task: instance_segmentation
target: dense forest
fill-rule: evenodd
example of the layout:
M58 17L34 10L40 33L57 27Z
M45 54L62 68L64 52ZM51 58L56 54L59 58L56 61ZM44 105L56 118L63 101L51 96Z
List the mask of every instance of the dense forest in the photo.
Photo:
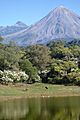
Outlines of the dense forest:
M13 43L11 41L9 45L6 45L0 44L0 83L2 84L17 83L19 82L33 84L31 83L39 82L52 84L56 84L73 85L80 85L80 45L78 44L73 44L71 43L67 44L64 42L60 40L61 41L53 42L49 43L47 46L41 45L34 45L26 47L20 47Z

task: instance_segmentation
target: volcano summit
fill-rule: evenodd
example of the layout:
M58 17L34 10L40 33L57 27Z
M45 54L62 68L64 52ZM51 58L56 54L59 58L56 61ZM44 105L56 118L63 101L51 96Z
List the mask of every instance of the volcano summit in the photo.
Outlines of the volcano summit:
M4 38L5 38L4 43L8 43L12 40L13 40L19 45L23 46L35 44L46 44L50 42L51 41L59 39L64 39L69 41L73 39L80 39L80 16L79 16L70 10L64 7L64 6L60 6L58 7L53 10L46 16L35 24L30 26L30 27L27 28L15 33L9 35L5 35Z

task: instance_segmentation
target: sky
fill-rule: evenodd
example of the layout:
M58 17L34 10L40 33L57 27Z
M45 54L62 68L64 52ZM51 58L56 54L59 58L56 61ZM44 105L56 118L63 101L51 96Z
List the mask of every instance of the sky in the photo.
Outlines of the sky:
M80 15L80 0L0 0L0 26L11 25L15 24L17 21L21 21L28 25L34 24L35 23L41 19L45 16L52 10L57 7L62 5L70 9L76 13L76 14Z

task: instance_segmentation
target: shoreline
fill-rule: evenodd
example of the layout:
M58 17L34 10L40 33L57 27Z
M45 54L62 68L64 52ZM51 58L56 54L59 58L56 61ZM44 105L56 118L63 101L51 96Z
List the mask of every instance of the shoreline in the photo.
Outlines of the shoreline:
M58 98L71 97L80 97L80 94L71 94L59 95L55 94L57 95L46 95L42 94L44 95L32 95L28 96L30 95L26 96L0 96L0 102L5 101L12 100L25 99L30 99L35 98L33 99L40 98Z
M55 98L60 97L75 97L80 96L80 87L76 86L69 86L57 85L47 84L43 84L39 83L41 84L33 84L29 85L21 84L23 85L19 84L14 85L16 86L10 85L6 86L2 85L0 85L0 101L9 100L19 99L23 99L24 97L24 99L35 98L46 98L57 97ZM48 89L45 88L47 87Z

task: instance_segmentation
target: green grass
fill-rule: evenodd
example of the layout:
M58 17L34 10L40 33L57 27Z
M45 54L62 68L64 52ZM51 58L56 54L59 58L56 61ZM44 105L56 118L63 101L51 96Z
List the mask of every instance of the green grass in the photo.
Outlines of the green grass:
M0 85L0 97L2 96L6 97L5 96L13 97L12 96L18 97L22 96L20 97L51 97L55 96L56 97L61 96L59 97L64 96L80 96L80 87L76 86L69 86L57 85L45 84L41 84L37 83L39 84L33 84L29 85L21 84L23 85L19 84L14 85L16 86L10 85L6 86L2 85ZM49 89L44 88L46 87Z

